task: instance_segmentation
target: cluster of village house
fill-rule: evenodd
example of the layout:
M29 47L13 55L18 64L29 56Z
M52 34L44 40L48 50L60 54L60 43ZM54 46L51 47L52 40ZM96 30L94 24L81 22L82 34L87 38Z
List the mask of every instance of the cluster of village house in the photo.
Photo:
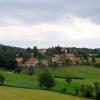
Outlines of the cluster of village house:
M63 58L58 54L53 54L51 58L51 61L56 63L60 65L64 64L63 63L63 60L66 59L66 60L70 60L73 65L77 65L75 64L80 63L80 57L78 57L72 53L68 53L67 50L68 49L62 49L63 52L64 50L64 58ZM43 59L40 61L36 58L32 55L34 54L31 54L31 57L26 61L25 62L23 57L16 57L16 60L17 64L22 65L28 67L34 67L39 64L46 66L48 66L49 62L48 64L49 61L47 59ZM47 49L39 49L39 51L41 54L45 54L46 50ZM24 65L23 63L24 60Z

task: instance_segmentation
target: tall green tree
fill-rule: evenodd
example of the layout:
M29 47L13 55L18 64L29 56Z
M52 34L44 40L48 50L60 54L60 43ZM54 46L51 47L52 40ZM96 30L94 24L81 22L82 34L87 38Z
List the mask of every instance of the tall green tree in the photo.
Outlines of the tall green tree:
M44 88L49 89L55 85L55 81L51 73L50 74L50 70L49 72L47 69L43 71L44 72L40 74L38 78L39 82L39 86L42 87L46 87Z
M92 64L94 64L96 63L96 59L95 56L92 56L92 62L91 60Z
M39 53L39 52L36 46L34 46L33 49L34 57L38 57Z
M0 86L4 85L5 78L1 73L0 76Z

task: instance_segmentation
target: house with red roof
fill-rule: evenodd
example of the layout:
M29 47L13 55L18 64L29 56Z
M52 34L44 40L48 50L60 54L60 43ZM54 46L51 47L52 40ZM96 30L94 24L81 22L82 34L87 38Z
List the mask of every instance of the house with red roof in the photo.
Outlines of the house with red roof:
M25 63L25 65L29 68L30 67L34 67L38 64L38 60L36 58L32 57L33 58L29 58Z
M73 65L77 65L75 64L80 63L80 58L76 56L72 53L68 53L64 55L66 60L70 60L71 61Z
M41 65L48 66L48 60L43 59L42 61L41 59Z
M52 56L52 62L58 64L59 66L63 66L62 65L63 62L61 57L59 56L61 55L55 54Z
M59 62L57 61L61 60L61 58L58 54L54 54L52 57L52 62Z

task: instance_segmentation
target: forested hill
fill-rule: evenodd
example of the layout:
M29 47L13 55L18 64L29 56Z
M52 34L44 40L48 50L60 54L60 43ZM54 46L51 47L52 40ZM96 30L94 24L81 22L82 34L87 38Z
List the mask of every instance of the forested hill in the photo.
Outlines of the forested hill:
M96 50L100 50L100 48L96 48Z
M15 54L25 52L25 49L19 47L15 47L3 45L0 44L0 53L1 51L8 52L17 53Z
M12 69L16 68L16 61L15 60L16 54L24 54L25 53L25 49L14 47L2 45L0 45L0 69L2 67L8 69Z

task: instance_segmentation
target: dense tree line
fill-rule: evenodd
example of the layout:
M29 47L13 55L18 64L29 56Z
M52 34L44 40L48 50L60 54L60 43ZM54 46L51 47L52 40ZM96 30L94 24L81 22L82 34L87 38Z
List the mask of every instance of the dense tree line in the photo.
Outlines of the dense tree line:
M13 69L14 69L18 66L16 66L16 62L15 57L16 59L16 54L21 54L25 52L25 50L20 48L12 47L8 46L0 45L0 68Z

